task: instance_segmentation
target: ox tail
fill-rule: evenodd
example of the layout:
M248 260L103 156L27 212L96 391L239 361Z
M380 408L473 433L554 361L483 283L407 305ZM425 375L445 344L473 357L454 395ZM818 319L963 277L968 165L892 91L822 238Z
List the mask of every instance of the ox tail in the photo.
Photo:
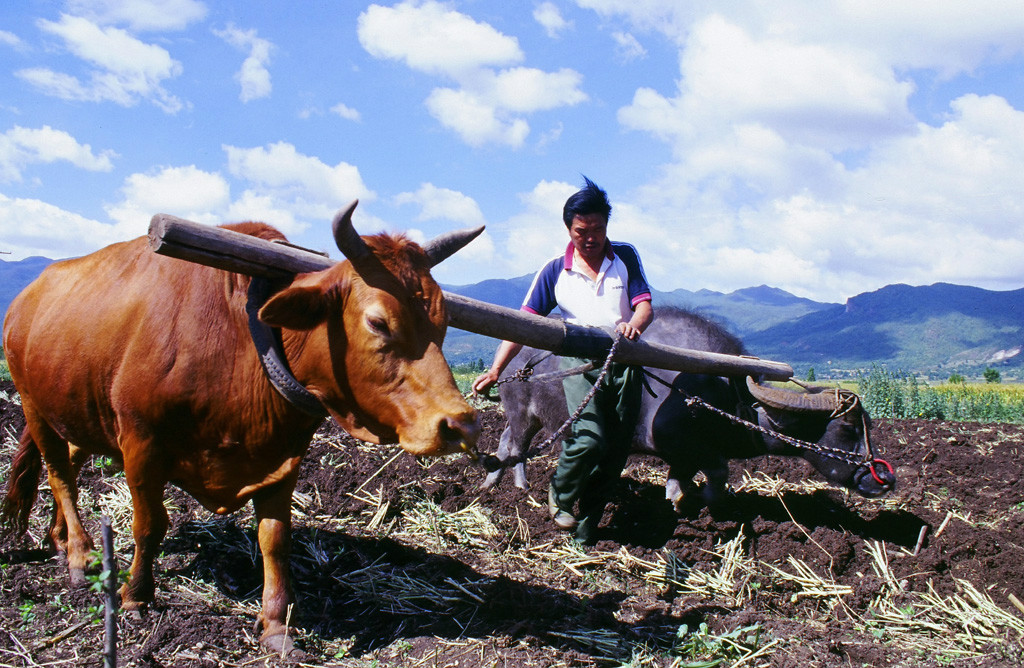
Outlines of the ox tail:
M40 474L42 470L42 460L40 451L26 426L20 439L20 446L13 458L9 474L6 494L0 514L0 521L9 533L16 537L27 533L29 517L38 493Z

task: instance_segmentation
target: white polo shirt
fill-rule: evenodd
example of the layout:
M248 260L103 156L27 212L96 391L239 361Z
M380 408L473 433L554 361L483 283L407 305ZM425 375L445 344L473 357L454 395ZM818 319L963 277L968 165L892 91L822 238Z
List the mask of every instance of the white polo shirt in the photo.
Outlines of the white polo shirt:
M636 249L630 244L609 241L600 270L595 280L589 279L576 259L573 244L569 244L564 254L552 259L536 275L521 308L526 311L546 316L557 306L568 323L587 326L613 327L621 322L628 322L637 304L644 301L651 301L651 293Z

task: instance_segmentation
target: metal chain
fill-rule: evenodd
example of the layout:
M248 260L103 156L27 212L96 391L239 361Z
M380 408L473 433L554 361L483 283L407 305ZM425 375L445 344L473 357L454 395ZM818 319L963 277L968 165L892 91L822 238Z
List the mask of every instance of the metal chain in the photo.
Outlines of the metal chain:
M577 421L586 407L593 398L607 373L619 343L622 338L622 332L617 332L598 376L594 384L572 415L552 434L544 441L536 447L529 450L524 457L524 460L536 453L548 447L554 442L562 437L565 432L573 423Z
M534 368L532 366L524 365L513 373L504 378L496 380L493 386L499 386L511 382L527 382L532 376L534 372Z

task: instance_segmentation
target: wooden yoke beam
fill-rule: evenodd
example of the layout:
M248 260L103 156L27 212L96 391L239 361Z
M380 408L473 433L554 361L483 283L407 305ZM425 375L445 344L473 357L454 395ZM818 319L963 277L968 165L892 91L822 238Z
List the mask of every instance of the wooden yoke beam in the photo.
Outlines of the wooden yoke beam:
M149 231L149 242L152 249L160 254L243 274L276 278L326 269L336 263L325 255L285 243L272 242L221 228L196 223L165 214L158 214L152 219ZM613 342L612 334L600 328L584 327L480 301L444 291L450 326L499 339L505 339L568 356L600 359L606 356ZM699 351L636 340L621 340L614 357L619 362L690 373L702 373L727 376L762 376L770 380L788 380L794 373L788 364L755 358Z

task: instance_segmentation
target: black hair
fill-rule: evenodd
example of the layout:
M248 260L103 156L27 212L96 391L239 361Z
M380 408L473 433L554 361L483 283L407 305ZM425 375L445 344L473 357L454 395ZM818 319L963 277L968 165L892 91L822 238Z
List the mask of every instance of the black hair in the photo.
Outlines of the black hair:
M573 219L578 215L601 214L608 222L611 212L611 206L606 192L584 175L585 186L567 199L563 209L563 221L567 228L571 228Z

